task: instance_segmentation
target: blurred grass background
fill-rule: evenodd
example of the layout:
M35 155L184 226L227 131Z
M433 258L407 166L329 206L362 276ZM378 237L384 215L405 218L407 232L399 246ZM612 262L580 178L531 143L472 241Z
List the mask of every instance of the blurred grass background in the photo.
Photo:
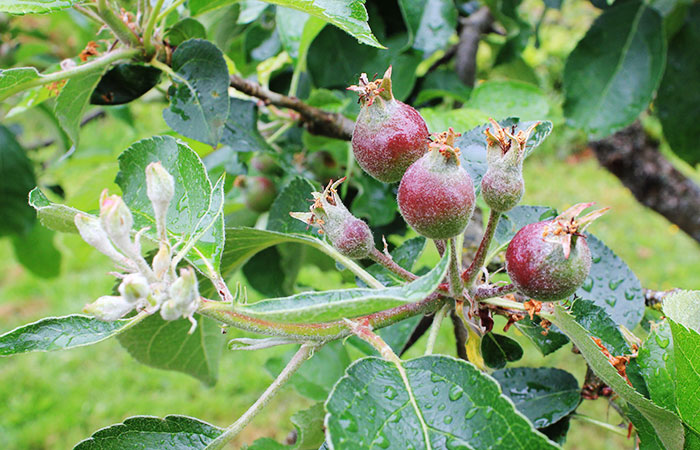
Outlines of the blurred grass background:
M193 416L221 426L231 423L254 401L272 379L262 366L268 358L283 354L287 348L276 348L253 352L225 352L221 363L220 382L212 388L207 388L188 376L149 368L133 361L114 339L97 345L58 353L24 355L0 360L0 449L68 449L98 429L133 415L154 415L181 414ZM700 288L698 277L700 247L667 221L637 203L613 176L601 169L588 152L570 144L565 133L555 133L541 150L526 161L525 175L527 191L523 204L545 204L561 209L581 201L594 201L613 210L593 226L592 230L629 264L645 286L653 289ZM107 259L90 248L75 235L56 235L56 242L64 257L60 278L48 280L35 277L15 262L10 243L5 239L0 242L0 332L44 317L69 314L80 310L84 304L112 290L113 279L105 273L111 269ZM140 106L133 130L113 117L88 125L83 132L83 147L74 156L70 171L59 164L47 174L47 178L59 181L71 178L69 197L73 205L89 210L96 208L98 195L103 186L110 186L116 172L115 156L133 141L163 129L158 105ZM294 412L312 403L287 387L244 432L231 447L235 448L265 435L282 440L292 428L289 418ZM633 441L588 424L573 420L565 449L588 449L633 448ZM545 358L523 337L514 335L514 328L509 332L525 346L525 357L515 365L560 367L572 372L581 383L586 370L583 360L567 346ZM579 412L616 425L620 419L604 400L585 401ZM320 286L342 283L341 278L309 267L302 271L300 280ZM454 343L450 324L445 322L436 351L454 354ZM408 356L420 355L425 345L421 340Z

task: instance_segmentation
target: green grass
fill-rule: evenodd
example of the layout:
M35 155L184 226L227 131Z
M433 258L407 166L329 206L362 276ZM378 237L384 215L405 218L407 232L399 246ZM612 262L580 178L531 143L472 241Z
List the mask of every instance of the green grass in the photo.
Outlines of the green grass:
M272 380L262 366L268 358L282 354L286 348L249 352L225 352L222 360L219 384L209 389L188 376L145 367L132 360L115 340L93 346L60 353L22 355L0 360L0 449L68 448L98 429L134 415L186 414L223 426L236 420ZM628 263L646 286L656 289L676 287L699 289L697 274L700 246L662 218L638 204L613 176L600 169L594 159L585 159L569 164L546 151L526 161L527 192L523 204L548 204L561 210L576 202L593 201L613 209L590 229ZM79 311L84 304L112 290L113 278L106 274L110 269L107 259L93 251L75 235L57 236L57 244L63 254L63 266L60 278L49 280L36 278L16 263L8 239L0 241L0 329L4 331L46 316L63 315ZM88 209L95 208L100 189L111 182L116 171L115 155L147 130L162 126L158 112L152 123L137 121L137 129L125 134L122 127L90 125L84 132L84 150L77 154L74 169L61 165L47 174L47 179L59 181L71 179L69 196L72 204ZM311 403L287 387L231 446L236 448L262 435L282 440L292 428L288 417ZM566 449L633 448L633 442L584 422L572 422ZM583 360L567 346L544 359L524 337L510 333L525 346L526 357L515 365L552 366L570 370L581 383L586 369ZM342 286L348 279L310 267L301 272L300 283L312 286ZM602 400L584 402L579 411L614 424L620 419ZM436 351L454 354L451 326L448 322L442 329ZM424 348L424 339L408 355L419 356ZM84 173L87 167L97 167L92 172ZM111 142L108 150L100 142Z

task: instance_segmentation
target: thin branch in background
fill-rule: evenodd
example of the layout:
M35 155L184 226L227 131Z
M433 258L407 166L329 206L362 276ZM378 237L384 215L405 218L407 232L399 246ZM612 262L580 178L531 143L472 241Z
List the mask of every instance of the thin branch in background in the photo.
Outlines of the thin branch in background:
M700 242L700 187L673 166L659 151L659 144L648 136L639 122L635 123L607 138L589 143L601 165L617 177L632 193L640 203L654 210L676 225L694 240Z
M97 119L103 118L106 116L106 112L101 109L96 109L87 113L81 122L79 127L82 127L93 121ZM56 138L49 138L44 140L35 142L24 146L25 150L37 150L41 148L48 147L56 142Z
M247 95L261 99L267 104L272 104L277 106L291 109L299 113L301 117L301 121L310 133L343 140L350 140L354 127L354 122L341 114L335 113L331 113L309 105L295 97L291 97L271 91L254 82L245 79L236 75L230 75L230 86Z
M460 79L465 85L474 86L476 75L476 57L481 35L487 31L493 23L493 19L487 7L482 7L468 17L461 20L462 28L460 34L455 56L456 62L456 70Z

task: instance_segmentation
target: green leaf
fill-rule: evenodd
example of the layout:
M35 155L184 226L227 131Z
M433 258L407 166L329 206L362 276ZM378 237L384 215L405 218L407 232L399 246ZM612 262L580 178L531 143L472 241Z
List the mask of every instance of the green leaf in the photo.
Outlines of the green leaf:
M649 392L651 400L658 405L671 411L675 411L675 389L676 371L674 357L674 348L671 329L667 321L663 321L653 328L647 339L639 349L636 360L640 368L641 373Z
M447 45L449 39L455 32L457 25L458 12L453 1L447 0L399 0L399 6L410 35L409 43L414 49L424 52L424 58Z
M307 234L311 235L315 234L314 230L306 224L290 216L289 212L304 212L308 211L311 205L310 200L313 198L311 194L316 188L307 180L300 177L295 177L282 189L270 208L267 227L268 230L287 233L292 233Z
M75 446L73 450L96 450L137 448L150 449L189 450L203 449L224 431L219 428L191 417L176 415L169 415L162 419L150 416L136 416L125 419L123 423L117 424L98 430L89 438L82 441Z
M21 68L4 69L0 70L0 99L4 99L8 92L9 92L16 86L41 77L38 71L32 67L19 67ZM5 1L12 3L12 0L4 0Z
M238 152L271 151L272 149L260 133L258 129L258 109L255 103L250 101L238 99L231 97L230 102L229 115L224 126L221 142Z
M613 355L618 356L632 353L631 349L625 340L617 325L603 308L586 299L576 299L573 303L571 307L570 313L575 317L577 322L582 326L593 336L597 337Z
M560 369L550 368L540 368L520 367L495 371L492 375L500 384L504 394L511 398L517 409L524 415L538 428L547 427L557 422L575 410L581 401L580 389L576 378L568 372Z
M81 121L90 101L91 94L100 81L106 69L105 67L95 67L94 69L69 78L56 100L54 110L57 120L69 138L72 144L70 151L74 151L77 147L79 142L80 126Z
M519 81L487 81L480 84L472 91L471 96L465 107L479 110L498 120L510 117L518 117L522 120L535 120L548 116L550 108L544 92L537 86Z
M424 119L428 127L431 132L441 132L447 130L450 126L457 130L462 129L470 129L489 120L489 115L479 110L463 107L458 109L428 108L421 108L420 112ZM421 93L426 92L422 89ZM444 96L440 95L441 99Z
M200 157L184 143L168 136L157 136L136 142L119 156L120 171L115 182L121 187L124 200L134 213L135 228L150 226L149 235L155 237L156 229L152 205L146 194L145 169L149 163L160 161L164 168L175 178L175 194L168 211L167 228L171 236L186 242L193 238L196 242L195 247L218 270L224 243L223 216L223 178L219 180L213 188ZM190 262L205 273L205 264L193 248L186 257Z
M537 347L543 355L547 355L557 350L568 343L569 339L554 325L550 325L546 331L540 324L541 318L537 316L532 320L526 318L515 323L516 328L527 336Z
M463 133L456 139L455 146L461 149L460 159L465 169L470 175L473 181L476 192L480 192L480 187L481 179L487 170L486 153L486 139L483 131L491 124L484 124ZM540 145L551 132L553 124L549 121L540 121L539 125L534 128L526 144L526 158L536 147ZM525 130L535 122L521 122L516 118L509 118L498 122L502 127L516 125L516 130Z
M306 56L311 43L326 24L326 22L297 10L286 8L277 8L275 17L276 21L276 29L283 47L295 63L301 62L305 65Z
M423 237L419 236L406 241L394 250L391 254L393 261L401 267L409 271L413 270L414 263L420 256L425 248L427 240ZM365 269L386 286L402 284L403 280L398 277L387 269L379 264L375 263Z
M633 424L639 441L638 450L664 450L664 445L657 435L653 427L649 422L637 409L630 405L626 405L624 409L625 414Z
M139 64L125 64L116 65L110 68L101 78L92 93L90 99L90 104L105 105L118 105L128 103L140 97L157 85L160 80L161 71L151 66Z
M35 213L27 203L27 195L37 184L34 176L33 165L11 131L0 124L0 213L4 217L0 224L0 236L11 234L26 233L31 230L35 222Z
M271 247L261 251L255 255L243 266L242 270L250 286L262 294L266 297L279 297L292 294L292 290L288 288L288 284L282 264L282 256L276 247Z
M590 300L597 305L603 308L617 324L623 325L630 330L634 329L639 323L644 314L645 305L641 282L622 259L618 256L600 240L590 233L586 233L586 241L589 247L593 263L588 276L581 287L576 291L576 295L584 299Z
M683 422L695 432L700 434L700 334L673 320L669 319L673 337L676 372L676 380L675 398L678 412Z
M303 450L312 448L315 449L322 445L325 439L324 426L325 411L323 403L319 402L304 410L299 411L292 416L291 420L297 431L297 438L295 448ZM348 358L348 365L350 361Z
M117 334L133 321L132 319L122 319L111 322L102 321L90 316L80 315L71 315L62 317L49 317L17 328L0 336L0 356L8 356L21 353L40 351L44 352L60 350L89 345L102 341Z
M222 53L215 45L208 41L200 39L191 39L178 46L172 56L172 69L176 75L169 90L170 105L163 113L164 120L172 129L186 137L208 144L215 147L220 141L229 112L229 98L228 94L229 76L227 65Z
M187 3L190 13L193 16L225 6L236 3L238 0L189 0Z
M554 315L546 317L564 332L579 350L597 376L610 387L624 400L639 410L640 412L650 424L661 441L668 450L681 450L683 446L683 427L681 422L675 414L656 405L633 389L611 364L591 337L586 329L581 326L574 317L567 312L562 306L556 305L554 311Z
M437 69L426 74L422 81L421 90L415 100L415 105L420 105L433 99L437 98L442 99L446 97L454 99L465 104L468 100L471 92L471 88L462 83L454 69ZM489 119L487 117L469 126L461 126L455 129L469 129ZM432 130L429 123L426 118L430 130ZM441 131L447 128L440 127ZM451 110L455 112L462 110ZM421 114L425 116L421 110Z
M73 0L0 0L0 12L6 12L12 14L41 13L45 13L59 10L71 7L77 1Z
M351 211L356 216L366 218L371 226L382 226L390 224L394 219L398 209L395 192L392 186L388 184L380 182L369 176L359 176L354 179L359 185L359 191L351 205Z
M663 302L663 310L666 316L679 324L696 331L700 332L700 291L679 291L671 294L666 297Z
M632 122L648 106L664 72L666 48L662 20L658 12L638 0L615 3L600 15L567 59L563 80L566 96L564 104L564 113L574 126L583 128L595 137L604 137Z
M321 88L345 90L348 86L357 84L359 74L365 72L371 75L375 73L383 74L390 64L392 67L392 88L394 96L400 100L405 100L413 89L416 79L416 70L422 59L419 53L415 52L400 53L406 41L406 34L401 34L393 37L386 42L388 50L382 50L361 45L348 36L336 29L327 26L311 44L307 61L309 73L315 87Z
M19 235L13 235L11 238L16 259L27 269L37 276L45 278L52 278L56 277L60 274L61 260L61 254L56 248L54 244L54 232L44 227L36 222L28 233Z
M324 401L339 378L343 376L345 370L352 361L341 341L337 341L328 344L318 351L290 378L289 383L302 395L314 401ZM265 368L274 378L279 375L296 351L295 349L290 351L282 357L275 357L268 360L265 364Z
M375 289L359 288L300 293L289 297L269 299L250 304L239 304L233 305L233 310L249 316L266 320L280 320L293 323L305 323L329 321L360 316L408 303L418 302L433 293L444 277L447 269L449 251L447 251L441 260L432 270L422 277L404 285Z
M669 44L666 69L655 102L656 109L663 128L663 133L671 148L679 157L692 165L700 164L700 151L696 145L700 140L700 128L695 125L693 118L700 107L700 98L696 95L688 95L688 92L700 92L700 82L695 74L700 73L700 60L694 56L694 50L700 46L700 5L694 4L690 8L684 24Z
M74 208L61 204L57 204L49 201L39 188L34 188L29 194L29 205L35 209L40 223L45 227L54 231L76 233L78 232L74 222L75 215L83 212Z
M415 316L378 330L377 334L389 345L396 354L400 355L407 350L406 345L421 320L422 316ZM427 241L424 237L419 236L406 241L391 253L393 261L409 271L413 270L414 263L418 260L424 249ZM395 286L405 282L382 266L376 263L366 268L368 272L386 286ZM373 347L354 335L348 341L366 354L378 356L379 354Z
M167 29L164 37L168 40L169 44L176 47L190 39L206 39L207 36L205 27L198 21L190 17L186 17L173 25Z
M460 448L491 448L506 446L510 449L538 449L557 448L515 409L511 401L502 395L499 385L489 376L482 373L470 363L445 356L427 356L395 364L372 356L357 361L349 367L345 375L336 385L326 403L327 416L326 421L328 440L334 449L407 448L455 449Z
M517 361L521 359L523 355L523 350L517 342L509 337L491 332L483 336L481 343L481 351L486 365L491 368L498 369L503 368L509 362Z
M543 206L518 205L509 211L502 214L497 225L496 229L489 253L493 255L506 249L511 240L520 229L529 224L551 219L557 216L557 211L551 207Z
M143 364L160 369L182 372L192 376L209 385L213 385L217 382L219 362L225 338L217 322L202 316L195 315L198 324L193 334L188 334L191 325L187 320L166 321L156 314L148 317L138 324L118 336L119 342L129 353L136 360Z
M307 13L324 21L334 25L357 39L359 42L373 47L384 48L377 40L371 31L368 22L368 16L364 4L364 0L349 0L340 2L335 0L313 0L309 1L291 0L266 0L266 2L298 10Z

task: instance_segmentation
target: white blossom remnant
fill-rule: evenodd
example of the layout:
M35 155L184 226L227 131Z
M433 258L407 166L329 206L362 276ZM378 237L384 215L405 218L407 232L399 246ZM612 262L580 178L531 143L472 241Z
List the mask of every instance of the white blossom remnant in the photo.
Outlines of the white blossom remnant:
M159 248L150 266L141 254L140 238L147 229L142 229L132 238L134 219L129 208L119 195L108 195L106 190L101 194L99 218L83 214L77 214L74 220L82 238L88 243L111 259L123 273L116 275L122 279L118 289L119 295L104 296L85 306L84 311L104 321L114 321L134 310L153 314L159 311L164 320L188 319L192 324L189 333L194 332L197 324L193 317L200 303L197 277L193 267L182 268L178 277L176 273L177 263L172 257L172 246L167 234L167 212L175 191L174 178L158 162L149 164L146 170L147 195L154 208Z

